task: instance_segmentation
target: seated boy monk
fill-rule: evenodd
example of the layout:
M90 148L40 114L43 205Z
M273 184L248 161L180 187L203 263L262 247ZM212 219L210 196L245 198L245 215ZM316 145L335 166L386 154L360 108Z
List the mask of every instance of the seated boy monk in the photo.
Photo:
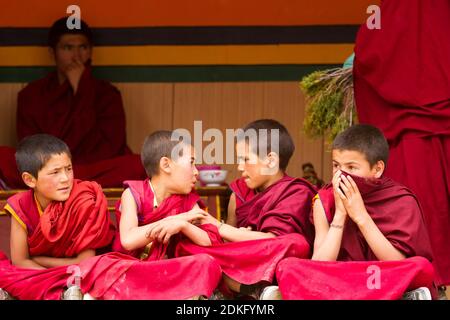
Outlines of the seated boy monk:
M207 246L222 239L214 232L214 226L197 226L192 223L208 214L200 208L201 204L200 197L192 191L197 180L198 172L195 166L194 149L190 142L173 140L171 131L157 131L147 137L142 147L141 156L143 164L149 177L142 181L124 181L125 188L120 201L116 207L116 216L119 227L113 246L113 250L134 256L146 261L155 261L174 257L174 250L177 244L181 239L185 238L201 246ZM178 295L187 297L194 287L201 288L200 293L205 296L210 296L220 280L221 271L219 265L207 255L168 259L177 264L178 273L184 275L178 280L179 284Z
M126 142L126 127L125 114L120 91L108 82L95 78L92 72L91 62L94 45L92 31L84 21L80 21L80 29L68 29L67 24L67 17L58 20L50 27L48 38L49 51L55 63L55 70L43 78L32 82L18 93L17 118L17 136L19 141L27 136L42 133L50 134L62 139L70 148L77 179L96 181L104 187L120 187L124 179L140 179L145 177L145 172L141 165L139 155L132 154ZM0 147L0 152L3 156L0 160L0 178L8 188L20 188L24 187L14 165L14 148Z
M0 286L17 299L59 299L64 287L70 286L70 290L63 295L67 299L80 299L83 293L97 299L185 299L200 295L209 295L217 285L221 274L219 265L208 256L189 257L157 262L142 262L130 256L117 253L109 253L94 257L94 249L110 243L114 234L110 224L105 197L97 183L73 181L69 149L60 139L46 135L37 135L25 139L19 146L17 157L18 166L24 171L23 176L25 181L33 190L10 199L7 209L13 216L11 239L11 247L12 261L17 267L11 265L4 255L0 257ZM37 168L33 170L25 167L31 158ZM74 282L79 287L78 292L71 286ZM36 172L32 175L27 171ZM185 270L190 270L186 276Z
M210 247L201 247L184 241L177 249L177 254L182 255L204 252L209 254L219 262L223 270L225 283L231 291L245 295L258 296L264 286L272 283L276 265L281 259L292 256L309 258L313 239L313 227L309 220L312 202L316 191L306 180L289 177L285 172L289 161L294 151L294 145L291 137L285 127L277 121L266 119L250 123L243 129L244 135L238 138L236 147L238 155L242 157L239 161L238 169L242 172L242 177L231 184L232 194L229 207L228 223L224 224L209 216L201 217L201 219L217 226L220 236L228 243L214 244Z
M313 206L313 220L316 233L312 261L290 258L280 262L277 268L277 278L282 297L286 299L399 299L408 290L420 288L416 293L422 298L431 298L429 289L434 293L431 249L420 206L414 194L405 187L382 175L388 158L389 148L387 142L380 130L368 125L354 125L337 136L332 145L333 173L332 183L320 190Z
M16 161L23 180L30 190L16 194L8 199L4 210L11 215L11 231L10 242L12 267L4 254L0 263L0 288L4 288L17 298L38 298L43 294L52 281L53 272L42 272L39 282L42 286L40 292L26 292L30 284L26 277L27 271L33 269L41 270L50 268L75 264L95 255L95 251L110 244L114 234L114 227L110 222L106 199L100 186L94 182L74 180L70 152L66 144L58 138L44 134L37 134L26 138L20 142L16 154ZM15 278L10 276L20 272L23 270L22 274Z

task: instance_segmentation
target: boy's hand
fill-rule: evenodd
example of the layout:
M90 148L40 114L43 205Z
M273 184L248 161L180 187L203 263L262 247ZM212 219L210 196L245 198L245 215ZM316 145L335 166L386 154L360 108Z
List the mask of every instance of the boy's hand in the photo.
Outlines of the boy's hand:
M356 184L353 179L349 176L347 177L341 174L341 181L339 185L344 192L345 196L344 198L341 197L344 206L350 218L358 225L363 224L369 216L365 207L362 197Z
M333 190L335 202L335 216L343 217L347 216L347 211L344 205L343 200L345 196L339 188L339 184L341 183L341 175L342 173L339 169L334 175L332 180Z
M216 218L212 216L208 213L208 214L202 217L200 221L201 224L211 224L216 226L217 227L221 226L220 225L220 220L219 222Z
M162 220L155 222L147 231L148 238L167 244L169 241L171 236L177 234L185 228L188 222L181 219L162 219Z
M197 224L205 217L210 215L205 211L199 208L195 207L194 208L187 212L183 213L173 216L169 217L170 218L180 219L188 222L193 224Z

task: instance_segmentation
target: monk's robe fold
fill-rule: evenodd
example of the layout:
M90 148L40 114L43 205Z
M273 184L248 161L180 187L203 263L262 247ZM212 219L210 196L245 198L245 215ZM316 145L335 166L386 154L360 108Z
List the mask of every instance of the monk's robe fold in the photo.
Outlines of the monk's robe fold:
M314 228L310 222L309 217L312 207L312 200L317 191L309 182L305 180L284 175L285 176L262 192L258 193L255 190L248 188L243 178L237 179L229 185L236 197L236 212L237 227L250 227L254 230L265 232L270 232L278 236L293 233L298 233L303 235L311 246L313 244L314 234Z
M381 4L382 17L380 30L369 30L365 24L361 27L356 40L355 51L354 76L355 99L360 123L373 125L381 129L390 144L390 157L385 174L407 186L417 195L423 208L426 226L429 232L438 284L450 284L450 256L448 248L450 241L450 62L450 42L448 38L450 27L450 2L446 0L426 1L416 0L406 1L384 0Z
M98 161L93 163L79 164L74 164L73 167L75 178L85 181L95 181L105 188L114 187L121 187L123 181L131 178L136 179L145 179L146 175L145 171L142 166L140 156L135 154L128 154L110 159ZM16 165L15 158L16 149L11 147L0 146L0 190L5 189L23 189L27 188L22 180Z
M209 247L203 247L184 241L179 244L176 249L176 255L181 256L202 253L207 253L219 262L224 273L231 278L243 284L253 284L263 281L272 282L273 280L277 263L287 257L308 257L310 253L310 244L307 239L311 239L312 226L308 219L315 190L308 182L286 176L284 177L257 195L247 187L243 178L231 183L231 188L236 196L236 214L239 227L252 227L252 231L271 232L275 234L277 238L213 244Z
M434 271L431 263L423 257L413 257L400 261L353 261L339 262L318 261L294 258L286 258L278 264L276 274L283 300L398 300L407 291L421 287L431 288Z
M422 216L421 208L416 198L409 189L387 177L383 177L379 179L365 179L351 175L359 189L368 213L378 228L393 246L409 259L398 261L380 262L369 246L356 224L348 217L346 221L337 262L331 262L309 261L301 259L292 259L281 262L277 270L277 278L283 298L288 299L398 299L408 289L426 286L435 294L431 251L429 240ZM319 191L318 196L324 208L326 217L329 224L333 220L335 209L335 203L332 185L329 184ZM379 267L382 287L375 290L368 287L366 282L370 275L369 271L372 265Z
M68 199L64 202L51 202L42 214L35 201L33 190L19 193L9 198L5 209L26 228L30 256L36 256L45 255L58 258L63 257L72 257L87 249L99 249L110 244L114 235L114 227L110 220L106 199L100 186L94 182L74 180L72 191Z

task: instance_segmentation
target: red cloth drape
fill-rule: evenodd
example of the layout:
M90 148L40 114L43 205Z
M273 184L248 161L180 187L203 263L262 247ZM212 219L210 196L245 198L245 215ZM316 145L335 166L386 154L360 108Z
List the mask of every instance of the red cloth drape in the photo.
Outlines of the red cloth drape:
M274 279L276 265L283 259L289 257L308 258L310 253L310 246L302 235L293 233L269 239L255 240L223 243L205 247L199 246L187 241L181 241L177 246L175 252L176 256L180 256L206 254L214 258L219 264L226 275L240 283L249 285L264 281L271 283Z
M5 255L0 252L0 287L9 292L13 297L23 300L59 300L64 288L72 284L79 284L83 293L88 293L92 296L99 299L130 300L148 299L157 300L169 300L186 299L199 295L210 296L219 283L222 274L219 264L209 256L202 255L157 261L141 261L130 256L118 253L110 253L88 259L77 265L66 266L40 270L19 268L12 266ZM73 276L81 276L79 283Z
M434 274L432 264L423 257L414 257L399 261L359 261L333 262L317 261L294 258L285 259L278 264L276 274L281 294L284 300L399 300L406 291L427 286L436 298L436 291L433 285Z
M311 246L314 238L314 229L309 220L309 215L311 210L313 197L317 191L309 182L303 179L294 178L286 175L283 178L276 182L260 193L257 193L253 190L249 189L243 178L231 182L230 186L236 197L236 218L238 227L250 227L254 230L265 232L270 232L278 236L293 233L298 233L303 235Z
M6 290L15 297L21 299L59 299L64 288L70 284L76 284L74 275L81 276L79 284L83 292L99 299L186 299L198 295L210 296L220 281L222 272L218 262L207 255L202 254L194 256L163 260L169 246L156 243L148 261L141 261L131 256L116 252L90 258L76 265L38 270L19 268L11 265L6 256L0 253L0 287ZM66 202L51 204L40 217L31 191L17 195L9 202L12 207L21 209L14 209L26 226L29 236L30 254L61 257L71 256L87 248L97 248L109 243L112 237L105 199L98 184L75 181L71 195ZM169 215L186 211L194 205L199 199L198 195L191 194L184 196L176 196L163 203L161 212ZM211 234L217 233L217 229L211 231L206 224L204 228ZM146 218L151 219L158 214ZM143 187L143 180L139 183Z
M74 180L72 191L68 199L64 202L51 202L40 217L32 190L16 194L9 198L7 202L19 219L25 223L27 230L29 251L31 256L45 255L55 257L72 257L87 249L96 249L104 247L110 244L114 235L114 227L111 223L106 200L101 188L97 183L93 182Z
M450 41L447 41L450 28L450 3L446 0L425 1L417 0L405 1L383 0L381 6L382 17L380 30L369 30L364 24L358 33L355 49L354 82L356 103L360 122L377 126L383 131L390 145L390 154L386 174L410 188L418 197L424 210L425 220L431 241L438 284L450 284L450 252L448 248L450 241L450 62Z

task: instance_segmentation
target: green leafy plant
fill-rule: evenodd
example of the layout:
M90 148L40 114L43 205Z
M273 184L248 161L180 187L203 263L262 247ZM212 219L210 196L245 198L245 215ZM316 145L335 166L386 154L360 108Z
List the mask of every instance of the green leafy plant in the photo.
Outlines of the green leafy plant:
M311 137L327 137L330 142L341 132L356 122L357 118L354 100L352 68L337 68L332 69L316 71L304 77L300 83L300 88L305 94L307 103L304 124L304 129L306 134Z

